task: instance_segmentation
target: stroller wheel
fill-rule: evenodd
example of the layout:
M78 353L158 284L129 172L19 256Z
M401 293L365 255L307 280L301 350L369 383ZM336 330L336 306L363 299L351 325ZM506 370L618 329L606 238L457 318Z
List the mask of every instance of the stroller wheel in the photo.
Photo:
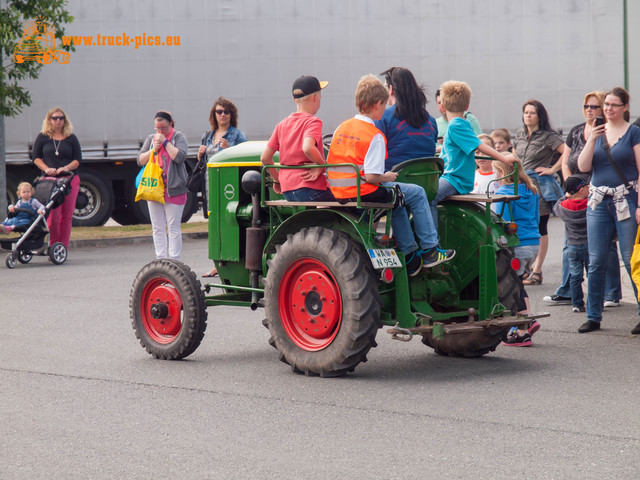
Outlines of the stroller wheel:
M25 264L29 263L33 257L32 253L29 251L26 251L22 250L18 252L18 256L17 258L20 263Z
M56 265L61 265L66 261L67 257L67 250L63 243L57 242L49 247L48 254L51 261Z
M15 268L17 264L16 257L14 253L11 253L7 255L5 263L7 267L7 268L11 269Z

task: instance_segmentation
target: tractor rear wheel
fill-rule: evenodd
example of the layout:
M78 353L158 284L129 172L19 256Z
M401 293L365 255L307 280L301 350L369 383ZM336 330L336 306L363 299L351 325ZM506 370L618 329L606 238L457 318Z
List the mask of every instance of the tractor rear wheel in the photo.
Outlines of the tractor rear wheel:
M494 329L485 329L481 332L477 332L447 335L439 339L433 338L432 334L423 334L422 342L426 345L433 348L437 354L448 356L476 357L484 355L495 350L506 336L508 328L496 328ZM498 297L503 306L514 315L520 310L520 290L523 284L516 272L511 266L511 256L506 250L500 250L497 254L496 265L498 284Z
M133 328L141 344L147 352L156 358L174 360L185 358L196 350L203 338L206 327L207 314L204 293L196 276L188 266L176 260L161 259L153 261L142 268L134 281L130 296L130 310Z
M380 315L381 301L373 269L361 246L345 234L337 231L320 227L313 227L304 229L288 237L287 241L277 248L277 253L269 263L269 269L265 284L265 300L266 318L264 322L271 334L270 342L280 353L280 359L290 365L294 372L325 377L339 376L354 370L359 363L366 361L366 355L371 348L376 346L375 337L381 325Z

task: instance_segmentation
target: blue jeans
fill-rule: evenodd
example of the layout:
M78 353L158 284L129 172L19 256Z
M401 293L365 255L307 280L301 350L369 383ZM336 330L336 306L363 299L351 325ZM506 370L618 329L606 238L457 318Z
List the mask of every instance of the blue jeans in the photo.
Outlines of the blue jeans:
M417 235L421 250L427 250L432 248L438 244L438 236L435 224L431 216L431 212L428 206L428 202L426 194L422 187L414 184L389 182L382 184L385 186L399 185L405 200L405 207L395 208L392 213L392 222L393 234L398 244L399 249L406 255L418 249L415 237ZM410 210L413 216L415 235L412 231L407 210Z
M575 307L582 308L585 306L584 301L584 295L582 287L582 284L584 280L584 271L589 269L589 261L588 244L579 244L577 245L567 245L567 257L569 265L570 277L570 285L572 304Z
M283 192L283 195L287 201L295 202L330 201L337 201L330 190L319 190L305 187L294 190Z
M437 204L442 200L449 196L459 194L455 187L454 187L446 180L441 177L440 176L438 188L438 192L430 204L431 215L436 226L438 225Z
M629 207L630 218L620 221L617 218L612 196L605 196L602 202L597 206L595 210L587 209L587 226L589 241L589 255L587 313L588 320L601 323L604 298L605 285L604 281L607 259L610 245L617 232L622 260L631 278L630 262L635 241L636 233L638 226L635 219L635 213L637 206L637 195L635 191L626 196ZM637 289L635 283L631 280L636 300L637 298Z
M605 301L619 301L622 297L621 287L620 268L618 253L617 242L611 242L606 264L605 287ZM569 261L567 255L567 244L565 239L562 258L562 284L555 290L555 295L567 298L571 298L571 294Z

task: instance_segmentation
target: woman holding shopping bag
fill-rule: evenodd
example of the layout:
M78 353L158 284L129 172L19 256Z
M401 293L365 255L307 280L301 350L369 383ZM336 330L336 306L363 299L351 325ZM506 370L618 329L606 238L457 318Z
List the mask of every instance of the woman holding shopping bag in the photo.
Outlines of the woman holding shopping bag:
M162 170L161 178L164 184L164 203L157 201L148 201L156 258L180 259L182 240L180 224L184 207L186 203L188 190L186 186L187 174L185 164L188 146L187 140L184 134L174 129L174 121L169 111L159 111L155 116L155 132L149 135L143 145L138 156L138 164L142 166L146 165L152 157Z

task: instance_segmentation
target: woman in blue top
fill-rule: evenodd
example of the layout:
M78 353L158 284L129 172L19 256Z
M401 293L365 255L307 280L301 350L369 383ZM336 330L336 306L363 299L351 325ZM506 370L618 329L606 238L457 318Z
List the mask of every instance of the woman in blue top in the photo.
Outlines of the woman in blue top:
M210 111L209 118L211 130L203 135L197 155L199 163L205 155L205 161L208 162L211 157L223 149L248 141L244 133L237 128L238 122L238 109L231 101L221 95L214 103ZM209 190L208 169L205 176L205 197L204 208L208 208ZM218 273L215 267L203 275L203 277L213 277Z
M387 147L388 157L385 162L385 171L390 170L395 165L409 159L424 157L433 157L435 154L437 138L437 128L435 119L426 109L427 100L423 86L417 84L414 76L410 70L400 67L393 67L380 74L384 79L390 94L389 101L389 106L380 120L375 121L376 127L382 131L387 140Z
M630 263L640 216L638 205L637 183L640 176L640 128L629 124L629 94L624 88L616 87L607 93L604 102L604 114L608 122L604 125L594 127L591 132L583 149L578 158L578 166L581 171L592 170L591 189L587 213L587 223L589 254L587 314L587 320L577 331L584 333L600 329L604 299L605 275L605 266L609 245L617 234L622 258L627 271L631 277ZM640 333L640 322L631 332L635 334ZM637 300L637 288L632 279L635 296Z

